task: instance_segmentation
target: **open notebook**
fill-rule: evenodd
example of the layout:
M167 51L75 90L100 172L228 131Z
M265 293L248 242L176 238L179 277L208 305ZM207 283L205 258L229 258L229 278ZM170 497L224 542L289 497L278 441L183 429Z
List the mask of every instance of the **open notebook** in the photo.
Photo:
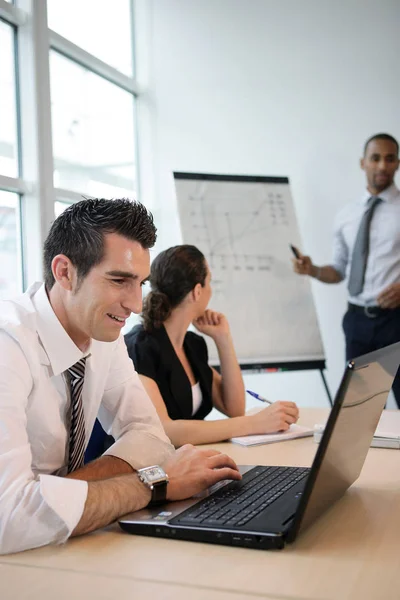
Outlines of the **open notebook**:
M393 448L400 449L400 411L396 410L384 410L382 414L373 438L371 443L371 447ZM325 424L317 424L314 428L314 442L320 442L324 430Z
M294 424L290 426L289 431L267 434L243 436L231 438L231 441L245 446L252 446L284 441L313 435L313 430L314 429Z

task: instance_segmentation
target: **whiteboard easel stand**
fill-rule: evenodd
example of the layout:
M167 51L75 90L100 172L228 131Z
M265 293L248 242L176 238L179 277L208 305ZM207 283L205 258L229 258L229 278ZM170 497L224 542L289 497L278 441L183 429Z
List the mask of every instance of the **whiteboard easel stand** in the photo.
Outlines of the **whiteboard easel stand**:
M324 370L326 369L325 360L318 360L316 361L286 362L282 363L243 364L239 364L242 371L249 371L259 373L270 373L286 371L309 370L318 370L320 373L326 394L331 407L333 406L333 400L325 377ZM214 367L218 370L218 367Z

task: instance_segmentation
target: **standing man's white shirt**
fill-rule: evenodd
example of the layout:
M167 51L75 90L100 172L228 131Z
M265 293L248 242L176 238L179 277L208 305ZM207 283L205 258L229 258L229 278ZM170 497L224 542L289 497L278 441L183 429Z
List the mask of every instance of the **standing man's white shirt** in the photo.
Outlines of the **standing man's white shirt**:
M68 457L70 411L69 389L64 372L83 357L87 355L83 396L87 445L97 414L104 429L117 440L106 453L123 459L135 469L150 465L163 463L174 450L163 430L156 412L142 385L130 359L122 335L114 342L93 341L84 355L70 338L58 320L48 300L44 285L36 284L14 301L0 302L0 553L12 552L55 542L63 542L69 537L81 518L86 500L88 486L86 482L55 476L65 474Z
M369 251L363 290L358 296L349 298L350 303L365 306L376 306L379 294L391 284L400 282L400 190L393 184L378 195L383 201L375 208L370 227L369 240ZM339 213L335 222L332 266L345 278L349 273L354 244L362 217L367 208L367 203L372 194L366 192L361 200L346 206Z

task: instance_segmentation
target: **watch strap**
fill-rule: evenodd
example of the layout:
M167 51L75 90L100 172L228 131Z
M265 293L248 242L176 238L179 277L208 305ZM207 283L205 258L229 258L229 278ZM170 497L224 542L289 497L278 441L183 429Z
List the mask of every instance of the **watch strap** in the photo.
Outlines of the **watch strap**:
M153 506L162 504L166 503L167 489L167 481L163 481L153 485L151 490L152 494L149 506Z

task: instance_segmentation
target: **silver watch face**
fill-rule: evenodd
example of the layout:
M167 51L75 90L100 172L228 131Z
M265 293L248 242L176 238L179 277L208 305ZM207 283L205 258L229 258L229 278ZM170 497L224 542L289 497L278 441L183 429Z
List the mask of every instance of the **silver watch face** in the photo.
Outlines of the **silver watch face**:
M140 470L138 472L141 478L142 478L149 484L154 484L160 481L166 481L167 477L163 469L159 466L155 465L155 466L148 467Z

